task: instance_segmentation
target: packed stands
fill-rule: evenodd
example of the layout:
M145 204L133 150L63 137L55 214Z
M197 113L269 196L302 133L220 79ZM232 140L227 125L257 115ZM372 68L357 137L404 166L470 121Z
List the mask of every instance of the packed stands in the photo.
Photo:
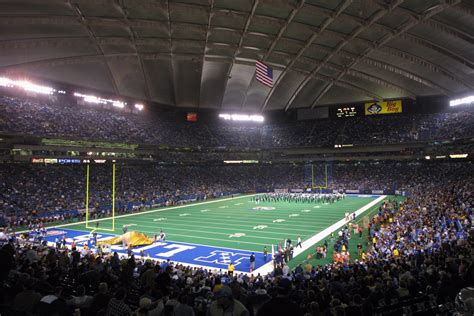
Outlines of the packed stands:
M274 124L270 123L257 126L242 126L219 122L201 123L187 123L175 112L148 113L144 115L101 109L69 103L64 104L50 101L35 101L4 96L0 98L0 132L9 133L115 141L131 143L162 144L177 146L274 148L314 146L323 147L333 147L335 143L368 144L404 143L420 141L436 141L474 137L474 116L472 110L429 114L413 114L364 117L348 119L340 121L334 120L299 121Z
M436 165L388 166L371 173L384 172L375 179L386 179L390 173L399 178L403 187L410 191L410 198L399 205L395 202L386 202L372 220L370 227L363 229L367 242L367 257L351 263L340 263L321 266L303 265L290 272L285 264L268 275L238 275L230 278L226 272L187 267L169 262L156 263L135 257L120 259L115 256L97 256L83 250L56 249L30 244L19 238L4 246L0 252L2 268L2 281L6 281L2 294L2 314L29 315L44 315L54 312L67 316L78 309L85 315L108 315L119 309L122 315L131 315L134 310L137 315L169 315L172 311L181 315L205 315L209 309L211 314L218 304L224 304L227 299L242 311L242 315L275 315L275 311L291 308L294 315L392 315L407 314L422 315L440 313L454 310L453 302L460 289L474 283L474 272L470 246L474 241L472 229L473 181L472 164L444 164Z

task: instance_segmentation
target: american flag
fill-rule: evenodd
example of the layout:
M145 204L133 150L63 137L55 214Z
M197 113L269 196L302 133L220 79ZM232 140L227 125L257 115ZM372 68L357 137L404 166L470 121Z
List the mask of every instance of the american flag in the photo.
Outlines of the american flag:
M273 73L272 68L268 66L261 62L257 61L256 64L256 79L262 83L263 84L271 88L273 87Z

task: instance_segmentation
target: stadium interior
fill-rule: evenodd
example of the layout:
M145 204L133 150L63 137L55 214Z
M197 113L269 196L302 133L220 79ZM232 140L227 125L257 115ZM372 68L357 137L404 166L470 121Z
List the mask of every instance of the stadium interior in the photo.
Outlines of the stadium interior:
M474 1L468 0L47 0L0 0L0 315L97 316L116 315L245 316L474 315Z

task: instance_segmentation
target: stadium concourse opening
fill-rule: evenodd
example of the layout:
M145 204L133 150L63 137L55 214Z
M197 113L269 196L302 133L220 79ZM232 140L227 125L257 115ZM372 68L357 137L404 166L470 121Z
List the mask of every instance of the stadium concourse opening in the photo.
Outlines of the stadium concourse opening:
M123 316L140 315L233 316L392 315L474 315L474 81L474 3L468 0L381 0L283 1L279 0L67 1L5 0L0 7L0 315Z

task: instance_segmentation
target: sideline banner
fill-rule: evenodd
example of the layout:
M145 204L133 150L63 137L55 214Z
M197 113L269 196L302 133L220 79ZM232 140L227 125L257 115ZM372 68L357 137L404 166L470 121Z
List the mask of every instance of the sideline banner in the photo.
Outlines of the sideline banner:
M365 103L364 105L365 111L365 115L374 115L385 114L402 113L402 101L400 100L395 100L393 101L375 102Z

